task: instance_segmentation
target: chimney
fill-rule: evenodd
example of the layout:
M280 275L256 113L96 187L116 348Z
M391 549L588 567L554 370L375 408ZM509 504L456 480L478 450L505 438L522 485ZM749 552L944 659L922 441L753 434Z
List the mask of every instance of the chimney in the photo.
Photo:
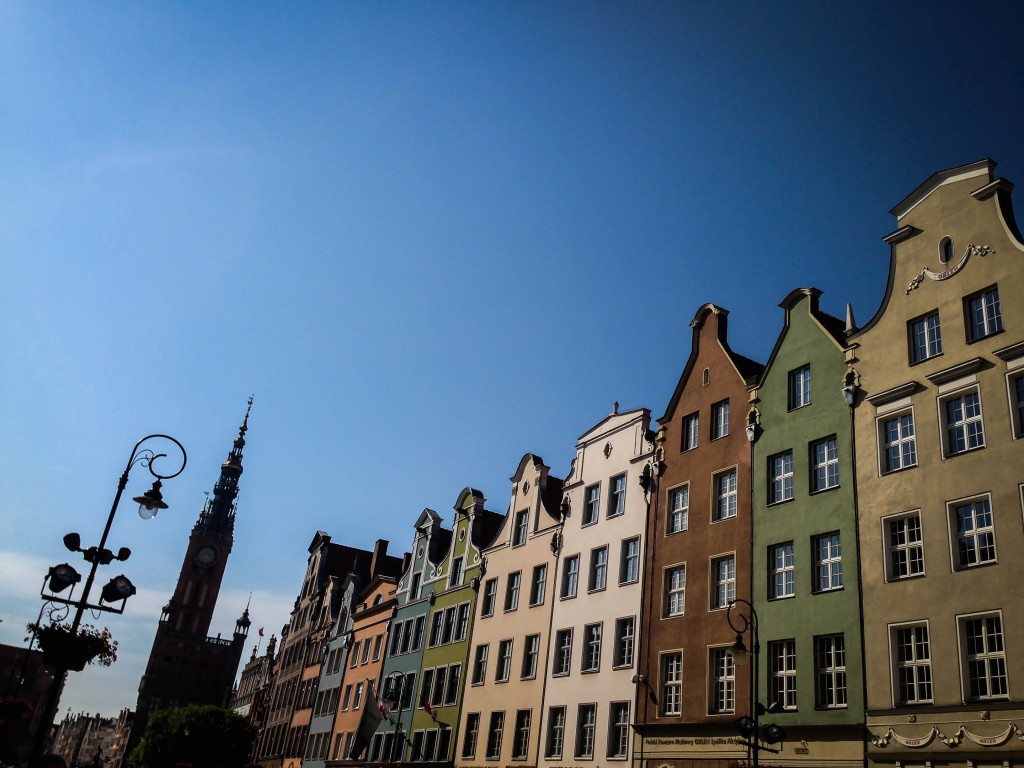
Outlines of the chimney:
M389 541L382 539L378 539L374 546L373 554L370 566L370 572L369 574L371 579L377 575L387 554L387 550L389 545Z

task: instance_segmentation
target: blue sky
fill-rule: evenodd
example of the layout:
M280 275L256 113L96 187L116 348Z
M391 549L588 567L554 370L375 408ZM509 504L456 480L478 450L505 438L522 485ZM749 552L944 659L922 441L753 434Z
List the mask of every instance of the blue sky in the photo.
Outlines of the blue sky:
M132 705L160 607L172 591L190 529L235 435L248 395L254 394L236 535L214 631L229 632L251 591L254 626L278 631L301 582L307 545L318 528L345 544L368 548L381 537L400 555L424 506L446 517L465 485L483 489L493 510L506 511L510 476L525 451L541 454L557 476L566 473L576 438L609 413L613 401L662 413L689 352L689 321L705 301L729 308L733 348L764 361L782 324L778 302L796 286L820 287L825 310L841 315L850 301L862 323L874 313L884 293L889 253L880 238L896 227L888 210L934 171L991 156L1011 182L1024 179L1021 141L1024 7L1018 3L527 3L0 3L0 455L0 642L20 644L47 566L68 559L60 537L71 529L97 541L119 474L136 439L153 432L169 432L189 449L188 467L164 488L171 509L144 523L127 504L115 522L110 543L136 552L122 569L141 589L123 617L99 617L123 643L118 664L71 676L61 707L115 713ZM149 487L137 469L129 494Z

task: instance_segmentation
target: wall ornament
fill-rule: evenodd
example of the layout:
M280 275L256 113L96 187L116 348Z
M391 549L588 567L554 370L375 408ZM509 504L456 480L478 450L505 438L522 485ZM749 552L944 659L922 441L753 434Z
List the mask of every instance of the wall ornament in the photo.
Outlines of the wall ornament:
M994 735L983 735L972 733L962 723L953 735L947 736L933 725L925 735L912 737L899 734L891 726L883 736L871 734L871 741L874 746L884 748L894 741L907 748L922 748L928 746L936 736L944 745L952 748L961 745L965 738L974 744L979 746L990 747L1001 746L1015 736L1024 743L1024 730L1010 722L1002 733Z
M956 264L941 272L934 272L926 267L922 268L921 272L912 279L906 290L906 294L910 293L921 285L925 277L935 281L945 280L957 274L966 264L970 256L974 255L983 256L996 252L988 246L977 246L972 243L968 245L963 255Z

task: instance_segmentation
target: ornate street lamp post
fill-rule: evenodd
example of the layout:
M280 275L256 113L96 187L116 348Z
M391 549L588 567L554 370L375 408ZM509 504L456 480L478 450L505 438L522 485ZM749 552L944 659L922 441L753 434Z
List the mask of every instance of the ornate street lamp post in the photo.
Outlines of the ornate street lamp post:
M139 504L139 514L144 519L152 519L159 510L168 508L161 495L162 481L176 477L184 470L187 460L185 449L176 438L161 434L151 434L136 443L118 483L117 490L98 546L82 549L80 536L76 533L68 533L63 540L67 550L80 553L91 566L81 596L76 600L72 598L74 587L81 579L81 575L67 563L50 568L41 591L42 600L75 609L66 647L47 654L46 662L55 668L55 681L48 692L42 718L33 744L32 763L36 763L42 756L46 740L55 717L67 671L71 669L82 669L85 661L81 647L76 647L80 625L86 609L123 614L126 600L136 592L134 585L123 575L112 578L102 589L99 602L91 605L89 599L99 565L107 565L114 560L125 561L132 555L127 547L120 548L116 554L106 548L107 539L131 470L136 464L146 468L155 479L150 490L132 499ZM180 464L175 471L165 474L157 471L156 462L168 455L141 446L151 440L163 440L171 442L181 454ZM68 587L73 591L65 598L56 595Z
M759 701L759 665L760 649L758 619L756 611L750 602L740 597L729 603L726 616L730 627L736 632L736 640L730 651L736 666L744 666L749 656L753 656L752 675L751 715L738 718L735 722L736 729L745 740L741 742L747 747L752 757L753 768L759 768L759 752L764 751L778 754L779 750L770 748L764 744L777 744L785 738L785 731L773 723L761 730L760 725L760 716L766 713L775 713L781 710L780 702L774 701L766 708ZM753 648L748 651L742 635L750 633Z
M385 690L384 700L388 707L389 713L396 712L394 719L395 729L389 758L392 762L401 763L404 752L404 744L400 745L399 732L405 696L406 676L404 672L396 670L388 675L384 680ZM399 684L395 683L396 677Z

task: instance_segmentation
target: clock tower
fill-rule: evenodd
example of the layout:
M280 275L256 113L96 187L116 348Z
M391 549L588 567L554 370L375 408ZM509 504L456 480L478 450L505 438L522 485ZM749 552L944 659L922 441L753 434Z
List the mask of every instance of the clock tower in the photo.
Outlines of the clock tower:
M149 715L158 709L170 709L189 704L227 705L250 624L247 606L238 620L232 638L208 637L228 557L232 549L239 479L243 471L242 458L252 401L250 397L242 425L227 458L221 466L220 475L192 530L174 593L163 609L145 673L141 679L129 750L142 738Z

